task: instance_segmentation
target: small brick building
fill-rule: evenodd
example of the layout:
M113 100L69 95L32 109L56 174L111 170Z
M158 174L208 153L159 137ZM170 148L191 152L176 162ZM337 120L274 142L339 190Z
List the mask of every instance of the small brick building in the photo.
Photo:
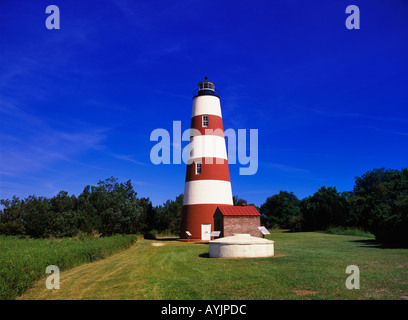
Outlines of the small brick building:
M214 231L221 231L220 237L225 237L230 236L234 233L244 233L252 235L250 236L260 237L260 232L258 228L256 228L260 226L260 214L257 209L253 206L247 206L244 204L240 206L222 205L218 206L214 214Z

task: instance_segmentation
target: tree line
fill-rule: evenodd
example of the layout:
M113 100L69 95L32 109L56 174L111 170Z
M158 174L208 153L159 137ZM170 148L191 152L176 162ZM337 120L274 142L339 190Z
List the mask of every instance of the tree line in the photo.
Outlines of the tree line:
M0 212L0 234L11 235L25 235L37 238L53 236L58 237L70 237L82 233L100 233L103 237L115 234L144 234L152 230L165 231L171 233L178 233L178 224L181 219L181 213L183 202L183 195L178 196L175 201L169 200L161 206L153 207L149 198L138 198L130 180L124 183L119 183L117 178L111 177L110 178L98 181L97 186L86 186L80 196L70 195L65 191L61 191L51 198L32 196L22 199L15 196L11 199L0 200L0 204L4 207Z
M377 240L384 243L396 243L402 245L408 245L408 169L397 170L381 168L368 171L360 177L356 177L353 190L348 192L338 192L335 187L322 186L312 195L300 200L292 192L282 191L268 198L259 208L262 223L269 228L277 227L282 228L288 228L306 231L325 230L332 227L357 228L374 234Z
M130 180L120 184L115 177L99 181L96 186L86 186L80 196L70 195L65 191L61 191L55 196L51 198L33 196L23 199L16 197L0 200L3 207L0 211L0 234L13 235L25 235L33 237L67 237L74 236L81 232L86 233L98 232L105 236L121 233L126 234L141 233L146 235L152 232L178 234L181 220L183 201L183 194L158 206L153 206L149 198L138 198ZM282 228L300 231L324 230L330 227L356 228L373 233L378 241L408 245L408 169L397 170L381 168L368 171L360 177L356 177L353 191L338 192L335 187L322 186L312 195L300 200L292 192L282 191L268 198L258 209L261 214L261 223L268 228ZM246 200L233 196L234 205L239 205Z

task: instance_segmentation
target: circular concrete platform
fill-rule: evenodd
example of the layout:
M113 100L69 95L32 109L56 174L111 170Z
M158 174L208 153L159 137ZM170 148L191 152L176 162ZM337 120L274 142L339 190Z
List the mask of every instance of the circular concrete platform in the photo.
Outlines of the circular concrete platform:
M265 239L263 238L253 237L248 234L233 234L232 236L221 238L215 240L209 241L209 258L246 258L265 257L269 257L274 256L274 241Z

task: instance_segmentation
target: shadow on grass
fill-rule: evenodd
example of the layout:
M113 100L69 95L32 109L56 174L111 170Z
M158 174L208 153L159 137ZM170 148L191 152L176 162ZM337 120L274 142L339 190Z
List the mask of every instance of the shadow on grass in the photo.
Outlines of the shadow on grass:
M202 253L204 254L200 254L199 257L202 258L210 258L209 255L209 253Z
M148 232L144 234L143 237L146 240L150 240L167 241L177 241L178 238L173 236L157 236L149 232Z
M373 248L388 249L407 249L408 245L406 244L389 243L385 243L378 241L375 239L364 239L360 240L351 240L350 242L361 244L359 247Z
M179 239L175 237L156 237L153 239L151 240L166 241L176 241Z

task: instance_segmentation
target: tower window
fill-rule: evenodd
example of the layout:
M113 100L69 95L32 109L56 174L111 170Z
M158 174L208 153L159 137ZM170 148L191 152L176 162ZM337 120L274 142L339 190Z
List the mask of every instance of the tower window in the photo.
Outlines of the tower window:
M202 173L202 163L203 162L199 161L197 162L196 163L196 174L198 175Z
M209 119L208 115L204 116L202 118L202 126L204 127L208 127L209 123Z

